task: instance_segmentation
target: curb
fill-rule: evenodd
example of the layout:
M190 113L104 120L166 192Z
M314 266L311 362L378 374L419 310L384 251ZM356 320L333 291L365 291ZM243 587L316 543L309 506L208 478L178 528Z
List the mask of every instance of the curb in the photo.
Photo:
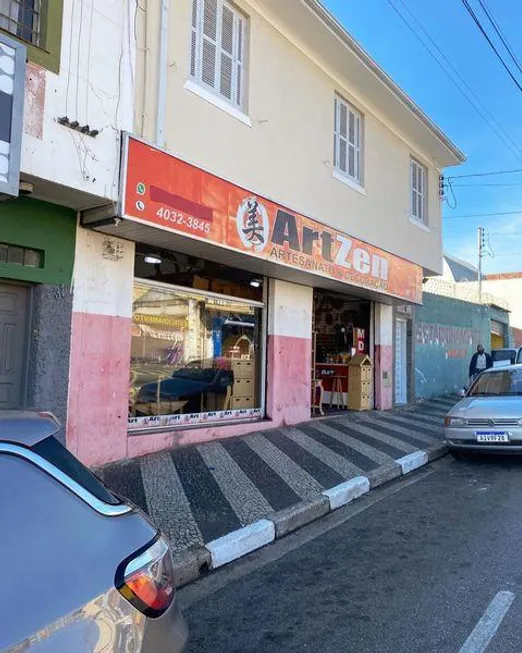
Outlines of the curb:
M183 551L173 555L175 581L177 587L190 583L209 571L225 565L267 545L343 506L362 496L371 490L399 477L404 476L446 455L450 451L445 443L439 442L423 450L416 451L386 465L381 466L364 476L359 476L322 492L316 499L304 501L272 514L251 524L210 542L200 548Z

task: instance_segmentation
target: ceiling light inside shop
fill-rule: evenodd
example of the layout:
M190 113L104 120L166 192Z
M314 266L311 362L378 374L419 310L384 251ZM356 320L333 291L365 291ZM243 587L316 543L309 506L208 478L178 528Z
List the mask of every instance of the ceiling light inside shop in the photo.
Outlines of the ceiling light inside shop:
M159 265L163 262L162 261L161 257L156 254L146 254L144 258L145 263L151 264L154 265Z
M251 280L249 285L255 288L260 288L262 284L263 283L259 280Z

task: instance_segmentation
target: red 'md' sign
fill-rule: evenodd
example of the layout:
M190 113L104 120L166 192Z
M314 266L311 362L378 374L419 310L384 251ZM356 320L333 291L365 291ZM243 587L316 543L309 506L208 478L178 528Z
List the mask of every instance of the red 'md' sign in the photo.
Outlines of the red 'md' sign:
M292 211L129 136L128 141L123 217L191 237L280 264L417 303L422 301L422 267L412 263Z

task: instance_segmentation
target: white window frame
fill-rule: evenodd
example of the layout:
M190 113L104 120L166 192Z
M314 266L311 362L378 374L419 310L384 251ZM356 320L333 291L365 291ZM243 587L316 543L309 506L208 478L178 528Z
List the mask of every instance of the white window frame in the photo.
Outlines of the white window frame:
M364 187L364 117L355 107L338 95L335 95L334 106L334 173L362 188ZM350 156L353 152L353 175L350 171ZM350 124L353 124L353 138L350 137ZM347 119L343 122L343 112Z
M411 156L410 163L410 219L427 227L429 223L428 220L428 204L427 200L428 186L428 168Z
M189 79L204 91L216 97L218 101L244 114L245 110L247 33L247 17L232 4L226 0L214 0L217 6L215 30L215 38L204 33L204 17L205 3L213 0L193 0L189 69ZM204 80L203 53L205 44L215 48L214 76L213 83ZM228 51L224 45L222 32L223 10L231 11L233 18L232 52ZM221 66L224 58L231 61L231 98L221 92Z

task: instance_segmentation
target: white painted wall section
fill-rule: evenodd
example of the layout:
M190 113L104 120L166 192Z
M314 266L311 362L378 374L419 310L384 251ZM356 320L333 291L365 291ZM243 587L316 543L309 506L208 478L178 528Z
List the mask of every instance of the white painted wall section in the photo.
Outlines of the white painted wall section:
M268 335L311 339L312 316L313 306L313 288L270 278L269 287L269 302Z
M78 226L77 233L75 263L73 282L74 288L73 311L100 315L124 317L131 317L132 312L134 258L135 243L107 236Z
M375 303L375 345L384 345L393 346L393 307L385 304Z
M120 147L119 138L121 130L132 130L135 69L135 36L134 22L137 9L134 0L107 1L103 0L65 0L64 7L61 49L60 73L56 74L33 65L28 64L21 165L22 172L106 199L116 200L118 196L118 178ZM80 133L58 123L57 119L65 116L100 132L95 138Z

